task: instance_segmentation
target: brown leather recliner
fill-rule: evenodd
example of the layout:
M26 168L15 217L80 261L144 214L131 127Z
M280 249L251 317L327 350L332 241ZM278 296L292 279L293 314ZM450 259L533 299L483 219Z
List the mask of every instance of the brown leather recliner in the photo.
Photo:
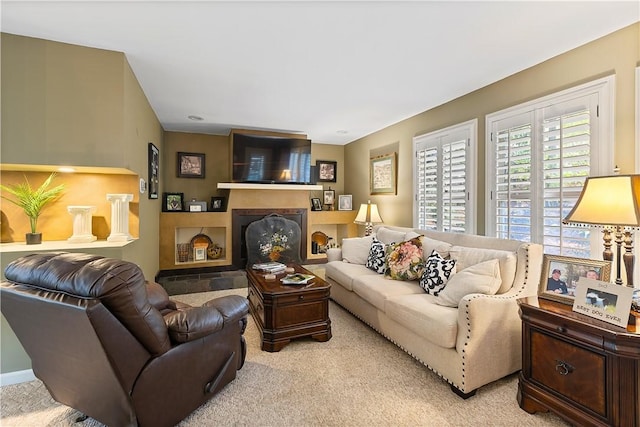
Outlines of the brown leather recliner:
M31 359L34 374L44 383L54 399L110 426L174 426L236 377L236 371L243 366L246 350L243 334L249 305L245 297L231 296L214 299L197 308L171 301L161 285L146 281L140 268L133 263L94 255L58 252L27 255L9 264L4 272L6 280L0 284L1 310Z

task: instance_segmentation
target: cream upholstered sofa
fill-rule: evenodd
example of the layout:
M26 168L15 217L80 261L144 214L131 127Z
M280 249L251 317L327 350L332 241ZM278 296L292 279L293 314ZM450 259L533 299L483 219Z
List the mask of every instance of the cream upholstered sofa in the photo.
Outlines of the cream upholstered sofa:
M453 284L452 278L460 274L455 290L463 295L465 288L474 282L473 275L461 275L465 271L472 272L481 262L497 265L499 270L495 272L500 286L495 294L472 293L464 294L455 307L438 304L441 297L426 293L416 280L410 281L394 280L365 267L373 236L343 239L341 253L334 251L331 256L340 258L326 263L325 277L332 285L331 298L450 383L452 390L464 398L472 396L478 388L521 369L521 323L518 312L517 298L536 294L540 277L543 251L541 245L474 235L437 232L398 227L378 226L373 230L377 239L387 244L403 241L420 235L425 259L434 249L445 258L455 259L457 271L447 284Z

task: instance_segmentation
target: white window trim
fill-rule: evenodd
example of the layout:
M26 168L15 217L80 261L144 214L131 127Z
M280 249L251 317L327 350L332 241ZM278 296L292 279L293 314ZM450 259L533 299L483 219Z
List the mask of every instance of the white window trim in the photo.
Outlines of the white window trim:
M471 120L428 133L419 135L413 138L413 191L414 198L413 203L413 228L417 227L418 217L417 190L416 161L417 145L423 141L426 140L445 136L449 134L461 132L467 130L469 131L469 143L467 150L469 162L465 167L466 176L469 177L467 190L468 192L468 202L465 208L467 220L466 225L466 234L475 234L477 229L477 218L476 214L477 198L477 149L478 119Z
M501 110L487 115L485 119L485 183L487 189L485 199L485 229L487 235L495 235L495 229L494 206L491 198L492 192L496 185L493 170L495 170L495 162L491 138L492 126L493 122L506 119L514 115L523 113L528 110L545 107L544 105L556 104L568 99L584 96L595 92L599 93L599 117L606 117L606 120L600 120L596 130L598 134L598 141L605 142L598 145L595 155L599 162L592 169L590 176L597 176L612 175L614 168L615 137L614 126L615 85L615 76L612 75L574 87Z

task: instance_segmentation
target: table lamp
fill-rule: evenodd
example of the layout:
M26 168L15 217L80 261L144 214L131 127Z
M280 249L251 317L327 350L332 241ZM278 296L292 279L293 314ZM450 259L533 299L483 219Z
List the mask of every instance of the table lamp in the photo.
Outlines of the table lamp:
M373 225L374 224L382 223L383 221L380 215L376 204L371 204L370 200L365 204L361 204L360 208L353 223L365 225L365 236L368 236L372 233Z
M611 250L612 228L615 234L615 242L617 246L617 277L615 283L621 285L623 284L621 277L621 263L624 262L627 278L627 286L633 287L633 270L634 260L631 229L637 229L640 225L640 175L619 175L587 178L578 200L573 208L562 223L586 224L604 227L604 246L603 259L613 261L613 254ZM625 254L621 259L621 249L624 242Z

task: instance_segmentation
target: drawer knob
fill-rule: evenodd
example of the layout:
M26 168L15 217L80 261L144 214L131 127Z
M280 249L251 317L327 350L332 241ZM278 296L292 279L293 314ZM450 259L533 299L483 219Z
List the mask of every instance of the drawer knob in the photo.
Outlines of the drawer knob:
M557 363L555 367L556 370L560 375L565 376L573 372L574 369L575 368L566 362L558 360L556 360Z
M304 298L303 294L302 296L301 294L298 298L299 300L303 300Z
M558 332L562 333L566 333L567 331L567 329L563 326L557 326L557 328L556 328Z

